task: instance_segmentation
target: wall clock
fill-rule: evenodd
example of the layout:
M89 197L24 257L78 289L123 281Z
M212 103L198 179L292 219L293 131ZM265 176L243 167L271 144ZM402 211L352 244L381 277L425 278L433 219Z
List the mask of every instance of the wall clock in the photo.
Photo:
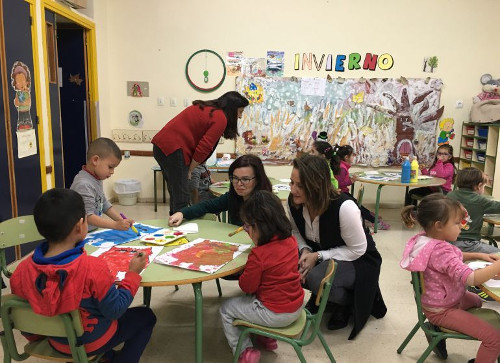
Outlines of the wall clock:
M210 92L215 90L221 86L225 79L226 73L226 69L224 61L220 55L214 51L207 49L203 49L197 51L190 56L186 64L185 72L188 83L195 89L201 92Z

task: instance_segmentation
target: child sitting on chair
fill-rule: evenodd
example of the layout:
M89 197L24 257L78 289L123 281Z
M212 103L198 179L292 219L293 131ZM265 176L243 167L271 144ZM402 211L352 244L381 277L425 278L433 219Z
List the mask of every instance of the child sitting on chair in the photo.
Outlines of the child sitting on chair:
M482 302L478 296L466 291L465 285L479 285L496 276L500 273L500 260L493 259L491 255L483 254L477 257L493 263L487 267L473 271L468 265L463 262L464 257L459 249L446 241L455 241L461 230L461 222L465 213L460 203L439 193L434 193L423 198L418 207L414 216L414 205L405 207L402 212L402 219L407 226L411 227L415 224L415 220L420 224L424 231L414 236L407 242L400 265L405 269L411 271L421 271L423 275L423 284L425 288L421 298L423 312L431 324L453 330L473 337L482 342L476 356L476 362L495 362L500 354L500 319L494 327L466 310L481 307ZM447 354L443 339L441 345L436 346L435 351L440 358L446 359Z
M231 298L223 302L220 311L224 332L234 355L240 334L240 329L232 325L234 319L242 319L260 325L272 327L285 327L294 322L301 315L304 296L304 292L301 286L298 268L298 256L297 243L292 234L292 228L279 199L272 192L257 190L242 206L240 214L244 223L243 227L255 244L249 255L245 268L239 279L240 288L247 294L252 295ZM239 363L257 363L260 358L260 352L252 346L251 339L247 336L242 345L242 352L239 358ZM255 340L267 350L277 350L277 342L273 339L257 335Z
M103 181L113 175L115 169L120 163L122 159L121 152L115 142L107 138L99 138L91 142L87 152L87 160L81 171L76 175L70 188L78 192L82 197L84 201L90 231L98 228L105 228L121 230L128 230L135 222L131 219L125 219L113 208L110 202L106 199L103 188ZM111 220L101 216L104 212Z
M48 240L36 247L33 256L22 261L11 276L11 289L14 294L27 300L37 314L52 316L79 309L85 333L79 338L79 342L85 345L86 352L90 355L105 353L114 362L138 362L150 338L156 319L151 309L142 306L128 309L139 287L141 279L140 273L146 264L145 256L136 255L131 261L124 279L115 287L115 278L111 274L105 261L87 255L84 249L84 239L88 230L84 203L82 198L77 192L67 189L51 189L44 193L36 203L33 211L35 223L40 234ZM58 351L65 354L71 354L67 339L51 337L49 341L51 346ZM120 353L115 355L112 348L123 342L125 343Z

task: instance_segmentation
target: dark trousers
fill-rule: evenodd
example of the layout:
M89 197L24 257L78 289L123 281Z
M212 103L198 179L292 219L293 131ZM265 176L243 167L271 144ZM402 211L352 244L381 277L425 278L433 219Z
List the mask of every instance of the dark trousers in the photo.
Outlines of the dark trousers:
M118 345L124 342L124 345L122 349L113 360L113 363L138 363L142 354L150 339L153 328L156 322L156 316L150 308L141 306L128 309L118 320L118 329L110 341L98 350L88 354L98 354L109 351Z
M417 205L417 201L416 199L412 199L412 195L415 195L420 197L424 197L431 194L440 192L444 194L448 193L443 190L436 190L436 188L426 187L422 187L418 188L410 189L408 193L405 196L405 206L410 205L412 204L416 206Z
M334 303L341 305L350 305L352 302L352 292L354 288L354 284L356 279L356 275L354 265L352 261L341 261L337 260L337 267L333 281L328 301ZM317 265L307 274L305 288L309 289L313 294L317 295L321 282L325 275L330 260L326 260Z
M153 156L158 163L162 171L163 176L167 184L167 188L170 196L170 215L189 205L190 197L188 183L188 176L189 166L185 165L184 158L181 148L167 156L162 152L160 148L153 144Z

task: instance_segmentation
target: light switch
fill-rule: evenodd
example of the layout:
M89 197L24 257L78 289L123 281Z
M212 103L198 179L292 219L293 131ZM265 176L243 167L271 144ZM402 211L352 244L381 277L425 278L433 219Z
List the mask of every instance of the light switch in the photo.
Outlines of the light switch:
M173 97L171 98L170 99L170 106L172 107L176 107L177 105L177 99Z
M157 98L157 102L158 106L164 106L165 104L165 97L161 96L160 96Z

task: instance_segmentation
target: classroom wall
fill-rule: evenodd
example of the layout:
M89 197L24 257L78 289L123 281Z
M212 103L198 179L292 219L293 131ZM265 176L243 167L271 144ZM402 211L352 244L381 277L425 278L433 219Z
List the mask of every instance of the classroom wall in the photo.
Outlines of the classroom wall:
M234 88L234 77L227 77L222 87L214 92L206 94L193 90L185 80L184 69L188 57L197 50L207 48L217 51L225 60L227 51L243 51L245 57L265 57L267 50L281 50L285 52L285 76L312 77L341 76L347 78L397 77L441 78L444 83L440 104L445 106L444 117L454 117L457 136L452 142L458 152L462 121L468 120L473 97L481 91L480 76L490 72L494 78L500 78L500 48L490 41L500 32L500 24L491 20L491 14L500 14L500 2L493 0L474 2L466 0L411 0L312 1L273 1L260 6L243 1L161 0L108 0L94 2L92 11L97 33L101 136L111 137L111 129L128 127L128 113L136 108L143 114L144 128L157 130L183 109L184 99L213 99ZM394 66L391 70L330 72L313 70L293 71L293 54L310 52L320 54L389 53L394 57ZM108 194L112 195L113 180L124 178L140 179L142 186L141 199L151 200L153 194L151 166L156 164L153 158L133 156L123 160L113 177L105 183ZM135 98L126 96L126 81L149 81L150 98ZM383 191L383 203L400 206L403 196L403 187ZM433 74L422 72L423 57L438 56L440 65ZM266 166L269 175L278 178L289 178L291 167ZM152 150L151 144L132 144L120 143L121 149ZM234 142L227 141L217 149L221 152L234 151ZM374 202L375 189L369 187L365 193L365 202ZM165 96L166 106L157 106L157 96ZM169 98L177 98L177 107L169 107ZM457 99L465 102L462 109L455 109Z

